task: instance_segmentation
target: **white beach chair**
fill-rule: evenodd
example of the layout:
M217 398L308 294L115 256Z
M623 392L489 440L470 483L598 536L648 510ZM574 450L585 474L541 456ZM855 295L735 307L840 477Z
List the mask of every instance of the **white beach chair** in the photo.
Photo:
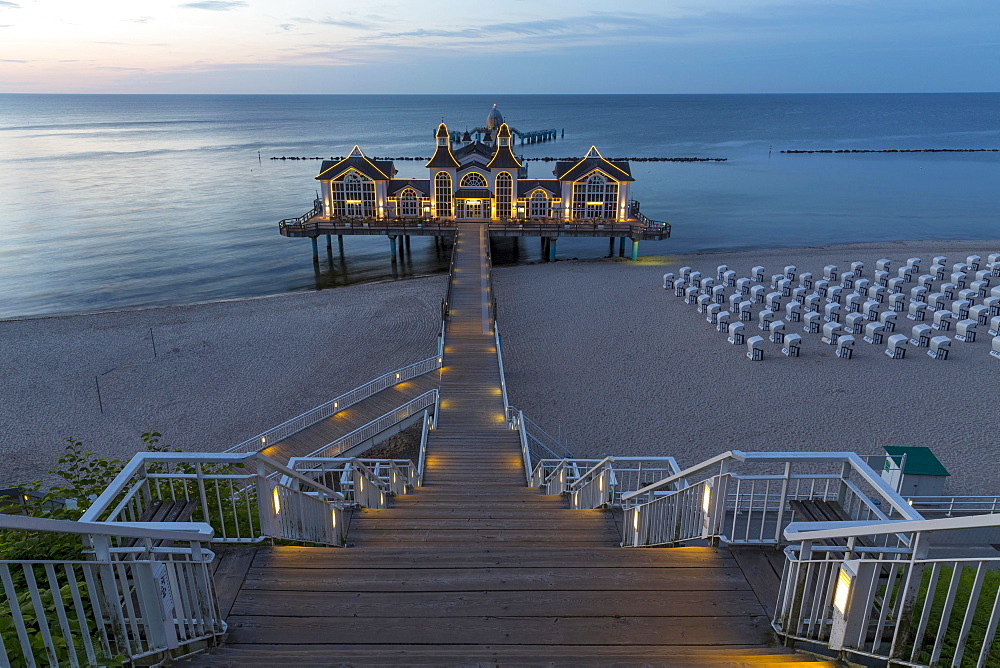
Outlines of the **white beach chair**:
M879 315L879 303L874 300L867 300L862 306L862 312L864 313L866 320L871 321L877 320Z
M710 277L705 277L700 280L700 287L703 294L710 292L712 288L715 284L715 280Z
M856 278L856 276L853 272L849 271L843 273L840 278L840 286L847 290L853 289Z
M818 294L814 293L806 296L804 305L807 310L819 311L820 299Z
M979 296L977 291L970 288L959 290L958 295L958 300L966 300L970 302L970 304L974 304L976 300Z
M952 267L952 272L959 272L964 273L969 270L969 265L964 262L957 262Z
M722 310L722 306L716 303L712 303L707 306L706 313L707 314L706 321L713 325L717 324L717 319L718 315Z
M977 305L970 307L968 318L975 320L981 325L986 325L989 319L989 310L987 306L983 305Z
M738 316L741 321L749 321L753 318L752 311L752 302L748 301L742 301L739 305L739 316Z
M781 298L782 296L780 292L771 292L766 295L765 303L768 309L776 312L781 310Z
M805 272L799 275L799 286L804 288L808 290L813 288L813 276L810 272Z
M990 292L990 296L1000 298L1000 285L991 288Z
M969 268L973 272L979 270L981 259L981 257L977 255L971 255L967 257L966 262Z
M711 290L712 298L715 303L720 305L724 305L726 301L725 289L726 289L724 285L714 285Z
M717 315L717 331L721 333L727 333L731 320L731 312L727 310L722 310Z
M936 336L931 339L928 352L927 353L932 359L941 360L946 360L950 351L951 339L946 336Z
M667 273L663 275L663 289L672 289L674 286L675 278L673 273Z
M870 344L879 344L883 343L885 326L877 322L870 322L865 327L865 335L863 340Z
M960 319L966 319L969 315L969 310L973 304L967 300L955 300L951 306L951 311Z
M796 333L786 334L784 338L784 345L782 348L782 352L785 356L792 357L798 357L800 352L802 337Z
M696 303L697 299L699 295L699 288L695 286L691 286L685 288L684 292L685 296L684 302L687 304L691 304Z
M919 271L919 268L922 261L920 258L909 258L907 261L906 266L912 270L912 273L915 273Z
M926 303L926 296L928 293L928 289L923 286L917 286L910 289L910 301L918 301Z
M931 327L925 324L919 324L913 326L910 340L910 344L919 348L928 346L931 338Z
M944 309L934 312L932 328L938 331L950 331L954 317L954 314Z
M927 308L927 303L917 301L909 303L907 318L914 321L921 322L925 320Z
M792 289L792 280L785 278L778 281L777 287L783 297L787 297L791 295Z
M906 305L906 296L901 293L895 293L890 295L889 296L889 310L896 312L900 312L904 310Z
M771 342L778 344L783 344L786 331L785 333L785 323L781 320L774 320L769 327L770 334L769 338Z
M700 294L697 298L697 309L699 313L705 313L707 310L707 308L712 302L711 296L706 294Z
M729 331L728 342L734 345L743 345L745 342L745 325L741 322L732 322L729 326L728 333Z
M884 287L888 286L888 281L890 278L889 272L882 270L877 270L874 277L875 283Z
M808 292L807 288L797 287L792 290L792 300L804 305L806 295Z
M964 272L953 272L950 276L950 282L955 284L958 289L964 289L967 284L968 275Z
M764 281L764 266L756 266L751 269L751 276L754 281L760 283Z
M955 340L968 343L973 343L975 340L979 322L969 319L964 320L960 320L956 325L956 331Z
M991 350L989 354L995 358L1000 360L1000 335L992 339Z
M986 298L989 293L989 278L985 280L977 280L970 283L970 289L975 292L978 298Z
M680 279L675 281L674 286L674 294L676 297L680 297L684 296L686 288L688 287L687 281Z
M988 257L988 261L987 268L990 272L990 275L994 277L1000 277L1000 253L996 254L990 254Z
M902 334L895 334L888 337L887 346L885 353L888 356L893 359L902 359L905 357L906 349L908 341L906 335Z
M862 334L863 328L865 324L864 314L857 312L848 313L845 318L845 330L850 333L858 335Z
M946 273L946 269L945 265L941 264L934 264L930 267L929 271L933 276L937 280L943 280Z
M737 278L736 272L733 270L728 270L723 274L722 279L725 285L729 287L735 287Z
M739 305L741 301L743 301L742 295L738 293L734 293L728 297L729 309L733 314L738 314L739 310Z
M724 275L728 270L728 266L723 264L717 267L717 280L721 281L724 280Z
M871 283L868 279L858 279L854 285L854 291L862 295L866 295Z
M803 331L807 333L818 333L820 330L820 314L815 311L809 311L803 314L803 320L804 324Z
M1000 335L1000 314L991 318L988 330L988 334L995 337Z
M943 309L944 305L948 298L942 292L934 292L927 295L926 302L930 310L936 310Z
M748 278L744 277L736 280L736 286L740 292L744 296L749 295L751 285L752 281Z
M785 278L791 281L794 281L796 277L797 267L794 265L788 265L784 267L784 274Z
M847 296L845 304L847 312L852 313L860 313L863 299L862 294L856 293L852 293Z
M989 316L993 316L1000 315L1000 298L991 296L984 299L982 304L987 307Z
M829 345L836 345L838 338L844 334L843 327L841 324L835 322L831 322L823 325L821 341Z
M831 303L824 306L824 320L827 322L840 323L841 315L841 304Z
M893 311L883 311L879 317L879 321L884 325L886 333L891 333L895 331L898 313Z
M933 258L932 263L935 264L946 265L947 263L947 258L944 256L937 256Z
M689 280L690 275L692 271L692 268L688 266L684 266L678 270L679 276L685 280Z
M795 301L790 301L785 307L785 313L789 322L801 322L802 305Z
M862 276L864 268L864 263L860 261L856 261L851 263L851 271L857 276Z
M927 288L928 290L932 288L935 281L936 281L935 277L929 274L923 274L918 277L917 282L919 286Z
M913 275L914 269L909 266L903 266L898 269L897 273L897 277L904 283L909 283L913 281Z
M748 349L746 354L747 358L753 361L759 361L763 359L764 343L764 339L759 336L754 336L747 339L746 344Z
M839 304L842 303L842 297L844 288L838 285L832 285L827 288L825 295L826 301L829 303L835 303Z
M691 286L700 287L702 276L701 272L697 271L692 271L687 278Z
M843 359L851 359L853 354L855 342L855 337L850 335L843 335L838 338L836 346L836 355Z
M778 288L778 282L784 279L784 274L775 274L771 276L770 285L771 289L774 290Z
M765 331L769 331L770 326L774 319L774 312L769 309L764 309L758 313L758 325L760 330Z
M884 303L886 292L886 288L881 285L873 285L868 290L868 297L880 304Z
M824 268L824 279L831 281L838 281L838 269L837 265L826 265Z
M761 304L764 302L765 292L765 286L757 284L753 286L750 291L750 295L754 303Z
M883 258L876 262L876 270L888 272L891 268L891 260Z
M890 294L897 294L902 293L904 281L900 278L896 277L888 280L886 284L887 289Z

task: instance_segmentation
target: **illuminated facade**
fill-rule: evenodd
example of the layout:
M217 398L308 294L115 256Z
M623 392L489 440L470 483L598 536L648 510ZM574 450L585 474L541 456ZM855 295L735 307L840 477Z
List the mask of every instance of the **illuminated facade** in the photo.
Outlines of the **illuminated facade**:
M356 145L347 158L339 161L324 161L318 176L322 189L320 216L334 220L438 219L443 220L532 220L597 222L630 220L630 187L633 180L628 162L605 160L594 146L579 160L556 163L552 179L529 179L526 168L512 151L512 131L494 107L485 128L477 128L475 140L468 132L452 136L443 122L437 127L435 154L426 164L428 179L400 179L392 161L370 160Z

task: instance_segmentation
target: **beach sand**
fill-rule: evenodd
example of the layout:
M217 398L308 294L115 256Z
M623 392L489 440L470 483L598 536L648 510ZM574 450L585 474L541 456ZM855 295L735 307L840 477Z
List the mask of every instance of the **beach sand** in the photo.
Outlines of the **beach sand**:
M953 343L951 358L937 362L915 348L898 361L859 339L853 360L842 360L814 334L805 334L801 358L784 358L777 345L767 342L763 363L745 359L746 346L732 346L695 308L662 288L662 274L688 264L709 277L721 263L747 276L752 266L763 265L768 278L789 263L820 276L824 265L865 261L865 278L873 278L875 260L888 256L897 267L911 257L948 256L949 265L973 254L1000 252L1000 242L911 242L642 258L636 263L614 260L578 261L496 268L495 279L510 401L551 433L560 433L576 455L674 455L683 467L731 449L783 451L830 450L877 454L883 445L929 445L953 475L948 490L955 494L999 493L996 392L1000 361L989 356L990 338L982 327L976 344ZM139 434L154 424L170 443L187 450L220 451L379 375L434 354L440 300L445 290L445 276L251 300L92 315L0 322L0 370L3 374L0 450L5 462L0 484L40 478L60 449L58 437L72 434L100 453L125 458L140 448ZM105 413L99 413L94 376L100 376ZM158 356L154 358L148 329L154 330ZM909 334L913 323L902 317L902 331ZM757 335L756 321L747 324L748 336Z

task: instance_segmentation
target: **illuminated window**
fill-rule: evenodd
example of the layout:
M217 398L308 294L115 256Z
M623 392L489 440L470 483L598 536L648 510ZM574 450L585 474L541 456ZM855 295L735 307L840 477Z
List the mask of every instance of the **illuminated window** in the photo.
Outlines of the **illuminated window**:
M545 191L537 188L531 195L529 202L529 213L531 218L546 218L550 217L550 201Z
M334 216L358 218L365 217L374 217L375 211L375 182L352 170L342 180L333 182Z
M415 217L419 216L419 202L416 193L413 189L407 188L402 193L398 205L399 217Z
M617 218L618 183L597 172L595 172L584 181L579 181L573 184L573 218L598 218L613 219Z
M460 187L465 188L488 188L487 183L484 177L480 173L472 172L463 177L460 183Z
M451 176L445 172L439 172L435 177L435 186L436 216L440 218L447 218L452 216L452 183Z
M511 176L508 172L502 172L497 176L496 183L496 213L498 218L503 219L511 218L513 193L513 180Z

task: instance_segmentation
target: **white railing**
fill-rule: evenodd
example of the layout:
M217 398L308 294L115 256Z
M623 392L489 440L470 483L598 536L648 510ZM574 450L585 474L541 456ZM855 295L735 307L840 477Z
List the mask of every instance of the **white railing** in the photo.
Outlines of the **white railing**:
M497 323L494 321L493 325L494 329L494 336L498 363L505 414L509 414L509 406L506 382L505 378L501 342L501 338L499 334Z
M207 523L215 530L214 542L241 543L257 543L269 538L332 545L343 544L343 495L316 482L258 453L137 453L84 514L81 522L135 522L161 518L165 521L188 518Z
M388 373L274 427L228 449L224 452L258 452L287 438L383 390L442 367L443 332L439 340L439 351L438 355Z
M534 470L535 466L540 460L547 459L557 460L565 458L572 459L573 455L564 448L556 438L551 436L535 423L525 416L522 411L513 406L507 406L507 424L510 429L520 431L522 436L522 449L525 459L525 469L526 473Z
M913 496L906 498L908 502L925 517L944 516L948 517L1000 513L1000 496Z
M626 511L624 546L673 544L695 539L706 539L734 544L779 544L784 527L793 519L792 501L824 501L833 504L850 520L871 521L890 519L922 519L921 515L911 507L873 470L857 454L844 452L812 453L752 453L730 451L621 497ZM781 473L736 473L730 466L745 464L755 471L778 465ZM700 503L703 522L680 523L686 513L695 511ZM835 472L829 474L821 469L832 466ZM811 471L799 473L796 468Z
M528 481L529 486L545 487L549 494L569 494L571 498L571 507L581 509L622 505L621 496L680 471L673 457L608 457L604 459L541 459L536 462Z
M422 486L424 477L427 447L428 440L430 431L436 428L440 402L440 394L435 398L435 402L432 414L429 414L429 409L425 409L423 417L419 450L417 465L417 473L415 483L416 486Z
M106 665L122 662L152 663L192 651L192 644L212 643L226 631L219 611L209 565L215 555L206 547L212 536L211 528L204 524L154 525L121 525L0 515L0 529L81 535L89 548L89 559L0 561L0 617L7 622L0 625L0 666L65 665ZM111 547L110 539L131 545L118 548Z
M408 419L431 406L437 406L439 394L438 390L430 390L393 410L306 455L308 457L336 457L374 438L386 430Z
M385 508L389 497L407 493L417 482L417 467L411 460L403 459L336 458L303 457L290 459L289 467L327 487L341 492L345 498L345 505L366 508Z
M825 646L849 659L854 654L905 666L996 666L1000 661L996 632L1000 617L1000 558L927 558L931 535L938 532L1000 527L1000 514L971 517L873 523L859 526L855 523L798 523L788 526L786 537L792 544L785 549L786 559L773 626L788 641L804 641Z

